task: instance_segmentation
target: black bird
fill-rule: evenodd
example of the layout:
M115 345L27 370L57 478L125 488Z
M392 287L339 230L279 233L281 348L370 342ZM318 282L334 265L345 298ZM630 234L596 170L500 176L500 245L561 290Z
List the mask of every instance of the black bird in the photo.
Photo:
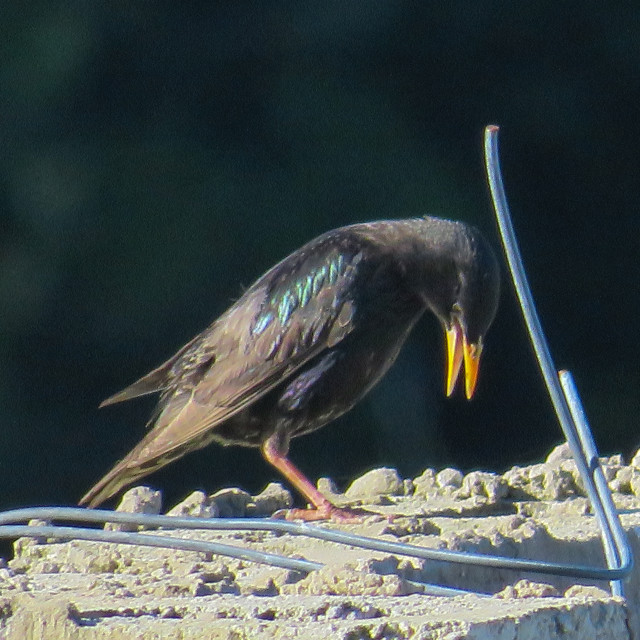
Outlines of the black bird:
M445 328L448 358L446 393L452 395L463 361L466 397L470 399L475 389L483 339L496 313L499 291L499 270L493 251L477 229L459 222L428 217L356 224L324 233L290 255L256 281L226 312L158 368L102 403L101 407L158 391L160 398L152 428L140 443L83 497L80 503L96 506L130 484L186 454L210 444L253 446L303 495L313 508L289 510L287 518L352 520L355 514L332 505L287 457L290 439L316 430L351 409L384 375L396 358L412 327L427 309L432 311Z

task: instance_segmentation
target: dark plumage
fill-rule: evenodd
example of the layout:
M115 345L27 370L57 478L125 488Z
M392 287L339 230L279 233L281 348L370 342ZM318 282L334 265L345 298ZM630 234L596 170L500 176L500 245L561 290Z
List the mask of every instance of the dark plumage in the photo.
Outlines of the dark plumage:
M499 270L492 250L477 230L462 223L429 217L357 224L330 231L303 246L263 275L218 319L162 365L106 401L101 406L160 391L160 399L153 427L140 443L83 497L81 503L96 506L128 485L189 452L213 442L260 447L264 457L296 487L315 509L290 511L289 517L349 519L353 515L333 507L287 458L290 438L316 430L352 408L380 379L394 361L410 330L427 308L437 316L446 331L448 351L447 395L451 394L464 361L466 395L470 398L474 391L482 342L496 312L499 288Z

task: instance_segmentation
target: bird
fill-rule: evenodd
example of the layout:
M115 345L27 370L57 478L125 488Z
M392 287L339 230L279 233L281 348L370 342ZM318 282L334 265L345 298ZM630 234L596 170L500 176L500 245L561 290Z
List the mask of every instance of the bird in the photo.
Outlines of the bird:
M446 333L446 395L451 397L459 378L464 377L465 396L470 400L475 391L484 338L497 312L501 276L494 252L476 227L457 221L427 216L358 223L331 230L308 242L265 273L232 304L230 308L166 362L102 403L100 407L159 392L159 401L146 436L94 486L79 502L94 508L138 480L185 455L213 443L257 447L265 458L305 499L308 507L288 510L282 518L352 522L359 518L355 510L340 508L329 501L288 457L290 439L318 430L351 409L381 379L395 360L413 326L427 310L434 314Z

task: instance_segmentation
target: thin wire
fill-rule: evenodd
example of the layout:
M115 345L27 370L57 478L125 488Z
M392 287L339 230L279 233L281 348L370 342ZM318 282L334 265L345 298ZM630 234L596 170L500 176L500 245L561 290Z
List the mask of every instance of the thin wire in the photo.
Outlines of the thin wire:
M387 541L303 523L269 519L238 518L234 519L219 518L205 519L143 514L133 514L103 510L90 510L74 508L41 507L14 510L0 513L0 525L29 519L60 520L101 523L106 522L125 523L151 527L220 530L262 530L299 535L360 548L427 560L511 570L576 577L588 579L607 580L625 575L622 570L533 560L519 559L443 549L432 549L404 543ZM43 537L42 528L33 526L31 536ZM0 537L15 537L10 533L5 533L5 526L0 526ZM232 555L236 547L231 546L223 555ZM123 536L127 532L118 532ZM93 530L85 529L87 533Z
M306 573L322 568L323 564L307 560L286 557L278 555L215 542L129 532L111 531L73 527L52 526L7 525L0 527L0 538L12 538L23 536L42 538L53 538L61 540L83 540L119 544L136 545L202 552L228 556L261 564L266 564L277 567L302 571Z
M80 540L210 553L306 573L323 568L323 563L273 554L216 542L130 532L111 531L54 525L4 525L0 526L0 538L14 538L22 536L63 540ZM176 518L169 516L154 516L147 514L131 514L102 511L89 512L85 509L46 507L8 511L1 514L3 522L36 518L68 519L78 521L104 522L109 521L146 526L162 526L166 528L212 529L233 530L243 529L276 530L282 527L256 526L245 526L244 519L211 521L198 518ZM457 596L472 593L484 596L490 595L473 591L406 579L407 583L426 595L445 596ZM222 523L226 526L204 526ZM270 524L279 524L273 520Z
M569 371L563 370L559 375L561 385L572 415L587 463L592 472L594 481L606 515L606 519L615 542L615 548L610 548L606 542L605 550L609 567L614 566L616 562L633 564L633 557L624 532L603 471L600 464L596 447L573 377ZM612 595L624 596L622 585L619 580L613 580L611 584Z
M576 424L563 390L559 383L556 371L533 300L512 225L500 170L498 151L498 126L488 126L485 130L485 155L488 180L505 252L524 318L537 360L559 421L573 455L600 526L605 554L610 571L623 570L621 577L628 575L632 569L633 559L616 513L607 513L600 491L594 482L589 464L586 459ZM616 540L613 530L616 526L612 523L616 521L621 533L621 539ZM619 585L615 590L621 592L623 586ZM589 431L585 422L583 431ZM608 486L603 494L609 493Z

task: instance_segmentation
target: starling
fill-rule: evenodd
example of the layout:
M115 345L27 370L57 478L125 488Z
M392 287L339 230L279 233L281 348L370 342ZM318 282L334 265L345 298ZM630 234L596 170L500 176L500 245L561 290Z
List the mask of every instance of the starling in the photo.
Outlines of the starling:
M355 514L331 504L287 457L290 439L318 429L351 409L383 376L395 360L412 327L428 308L445 329L447 348L446 394L451 396L463 365L466 398L474 394L484 337L496 313L499 291L499 270L495 255L478 230L463 223L431 217L355 224L329 231L303 246L265 273L221 316L163 364L100 405L105 406L147 394L161 393L152 428L137 446L84 496L80 503L95 507L132 483L188 453L212 443L260 447L263 456L301 493L311 507L291 510L284 515L290 519L352 521Z

